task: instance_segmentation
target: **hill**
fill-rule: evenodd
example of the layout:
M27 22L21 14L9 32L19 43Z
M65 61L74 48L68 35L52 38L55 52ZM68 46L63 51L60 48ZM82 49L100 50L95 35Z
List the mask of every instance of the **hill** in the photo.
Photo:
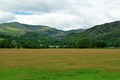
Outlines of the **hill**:
M48 26L40 25L31 25L23 24L16 22L12 22L10 23L6 23L0 24L0 33L2 33L6 35L19 36L24 34L28 32L33 32L41 34L47 37L60 38L72 33L75 33L85 31L83 29L77 30L64 31L53 28Z
M77 40L84 39L82 38L87 38L93 41L103 41L111 43L111 45L116 43L116 42L120 44L120 21L114 21L116 22L106 23L101 25L97 25L93 27L88 29L85 31L81 33L77 33L71 34L64 38L64 40L69 41L67 40L71 41L70 40L74 42Z
M9 42L10 46L13 41L15 47L15 43L17 43L17 47L19 43L19 46L26 48L24 47L29 48L31 47L31 46L35 48L38 47L38 48L43 47L47 47L51 45L57 45L61 43L60 40L66 36L72 33L76 33L84 31L83 29L76 30L64 31L53 28L48 26L38 25L31 25L23 24L16 22L12 22L10 23L6 23L0 24L0 41L5 39L9 40L10 41L1 42L2 43L0 44L5 43L5 45Z
M24 47L29 48L32 46L34 48L46 47L51 46L68 47L70 48L71 47L75 48L78 41L82 39L88 39L93 43L98 41L105 42L107 43L109 47L114 46L120 46L120 21L114 21L116 22L107 23L99 25L97 25L91 28L85 30L83 29L72 30L68 31L64 31L53 28L48 26L38 25L32 25L22 24L17 22L7 23L0 24L0 41L6 39L10 41L1 42L0 45L1 43L5 43L4 45L9 42L9 44L11 44L13 43L15 47L15 43L17 43L17 47L18 45L20 46L24 48Z
M57 30L57 29L46 26L40 25L32 25L22 24L17 22L13 22L11 23L6 23L0 24L0 33L1 33L9 35L16 36L16 35L19 36L24 34L28 32L33 32L38 33L43 35L52 37L61 36L64 32L65 31Z

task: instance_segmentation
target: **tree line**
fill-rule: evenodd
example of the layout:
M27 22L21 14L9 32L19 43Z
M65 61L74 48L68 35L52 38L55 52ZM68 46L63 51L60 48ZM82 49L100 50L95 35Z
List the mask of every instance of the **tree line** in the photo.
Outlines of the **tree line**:
M44 40L46 39L41 40L37 40L37 42L34 38L33 40L31 39L23 39L23 41L20 37L19 39L14 40L16 39L0 39L0 48L35 48L33 49L38 48L103 48L112 47L117 48L115 47L120 47L120 44L118 43L111 45L107 42L103 41L91 41L90 39L84 38L86 39L81 39L77 41L65 41L61 40L63 41L59 40Z

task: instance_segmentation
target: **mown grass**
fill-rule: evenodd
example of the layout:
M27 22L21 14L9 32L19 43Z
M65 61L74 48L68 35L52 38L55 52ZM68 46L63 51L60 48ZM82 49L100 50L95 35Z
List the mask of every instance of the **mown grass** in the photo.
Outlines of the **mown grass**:
M120 49L0 49L0 80L120 80Z

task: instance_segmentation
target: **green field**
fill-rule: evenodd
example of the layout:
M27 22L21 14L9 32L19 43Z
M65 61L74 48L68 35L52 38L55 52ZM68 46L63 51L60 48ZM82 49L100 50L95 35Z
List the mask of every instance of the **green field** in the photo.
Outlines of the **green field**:
M0 49L0 80L120 80L120 49Z

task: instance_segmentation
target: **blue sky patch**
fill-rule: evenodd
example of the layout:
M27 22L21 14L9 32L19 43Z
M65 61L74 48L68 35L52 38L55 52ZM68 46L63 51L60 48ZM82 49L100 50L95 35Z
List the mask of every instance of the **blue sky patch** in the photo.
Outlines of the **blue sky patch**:
M32 12L28 12L20 11L15 11L12 13L19 15L33 15L33 13Z

